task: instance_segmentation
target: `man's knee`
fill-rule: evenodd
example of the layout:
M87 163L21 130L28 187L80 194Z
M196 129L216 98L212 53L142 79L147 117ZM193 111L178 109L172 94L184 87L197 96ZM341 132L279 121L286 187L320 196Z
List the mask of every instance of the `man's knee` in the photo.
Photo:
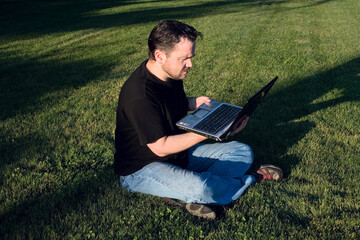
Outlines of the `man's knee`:
M232 142L229 142L230 145L233 150L233 154L236 155L247 158L246 159L246 162L251 163L252 163L254 156L254 154L250 146L246 144L235 141Z

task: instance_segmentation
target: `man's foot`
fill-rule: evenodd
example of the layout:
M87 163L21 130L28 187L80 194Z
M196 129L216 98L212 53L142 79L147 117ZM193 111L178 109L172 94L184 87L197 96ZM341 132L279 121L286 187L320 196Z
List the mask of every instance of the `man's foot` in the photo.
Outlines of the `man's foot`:
M214 211L214 210L207 206L202 204L192 203L187 203L186 205L186 209L190 214L209 220L213 220L216 218L216 214Z
M253 171L249 171L248 174L253 175L256 179L257 182L260 182L264 180L268 180L277 181L282 179L283 178L283 174L282 170L278 167L273 165L263 165L255 172Z
M202 204L192 203L187 203L183 201L175 199L165 198L163 198L164 202L170 205L179 207L186 210L191 214L195 216L209 220L213 220L216 218L216 214L214 210L207 206Z
M282 179L283 177L283 172L279 167L272 165L261 165L257 172L263 178L260 180L270 180L277 181Z

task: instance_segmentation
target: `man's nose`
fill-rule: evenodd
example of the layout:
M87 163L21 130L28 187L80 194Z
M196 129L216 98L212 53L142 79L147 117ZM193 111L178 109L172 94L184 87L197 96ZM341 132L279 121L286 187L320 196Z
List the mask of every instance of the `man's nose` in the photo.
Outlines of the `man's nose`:
M189 68L191 68L193 66L192 61L191 59L187 59L186 63L186 67Z

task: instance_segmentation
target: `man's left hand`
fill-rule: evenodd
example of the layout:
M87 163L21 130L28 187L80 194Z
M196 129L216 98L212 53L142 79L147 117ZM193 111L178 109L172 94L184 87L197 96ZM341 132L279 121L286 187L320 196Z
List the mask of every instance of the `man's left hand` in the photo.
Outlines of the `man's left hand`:
M245 128L246 125L249 119L249 116L244 115L246 116L243 117L235 124L234 129L230 134L230 136L232 136L236 134Z

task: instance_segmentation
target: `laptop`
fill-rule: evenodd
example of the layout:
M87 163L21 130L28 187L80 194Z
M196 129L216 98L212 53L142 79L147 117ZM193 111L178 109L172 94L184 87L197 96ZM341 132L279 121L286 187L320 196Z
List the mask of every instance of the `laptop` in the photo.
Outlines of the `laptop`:
M184 117L175 124L181 129L199 134L218 141L222 141L228 137L235 128L238 122L245 116L250 116L254 112L256 108L264 98L278 78L277 76L263 87L254 95L248 100L244 107L241 107L226 103L220 102L215 100L211 100L210 105L203 104L195 110Z

